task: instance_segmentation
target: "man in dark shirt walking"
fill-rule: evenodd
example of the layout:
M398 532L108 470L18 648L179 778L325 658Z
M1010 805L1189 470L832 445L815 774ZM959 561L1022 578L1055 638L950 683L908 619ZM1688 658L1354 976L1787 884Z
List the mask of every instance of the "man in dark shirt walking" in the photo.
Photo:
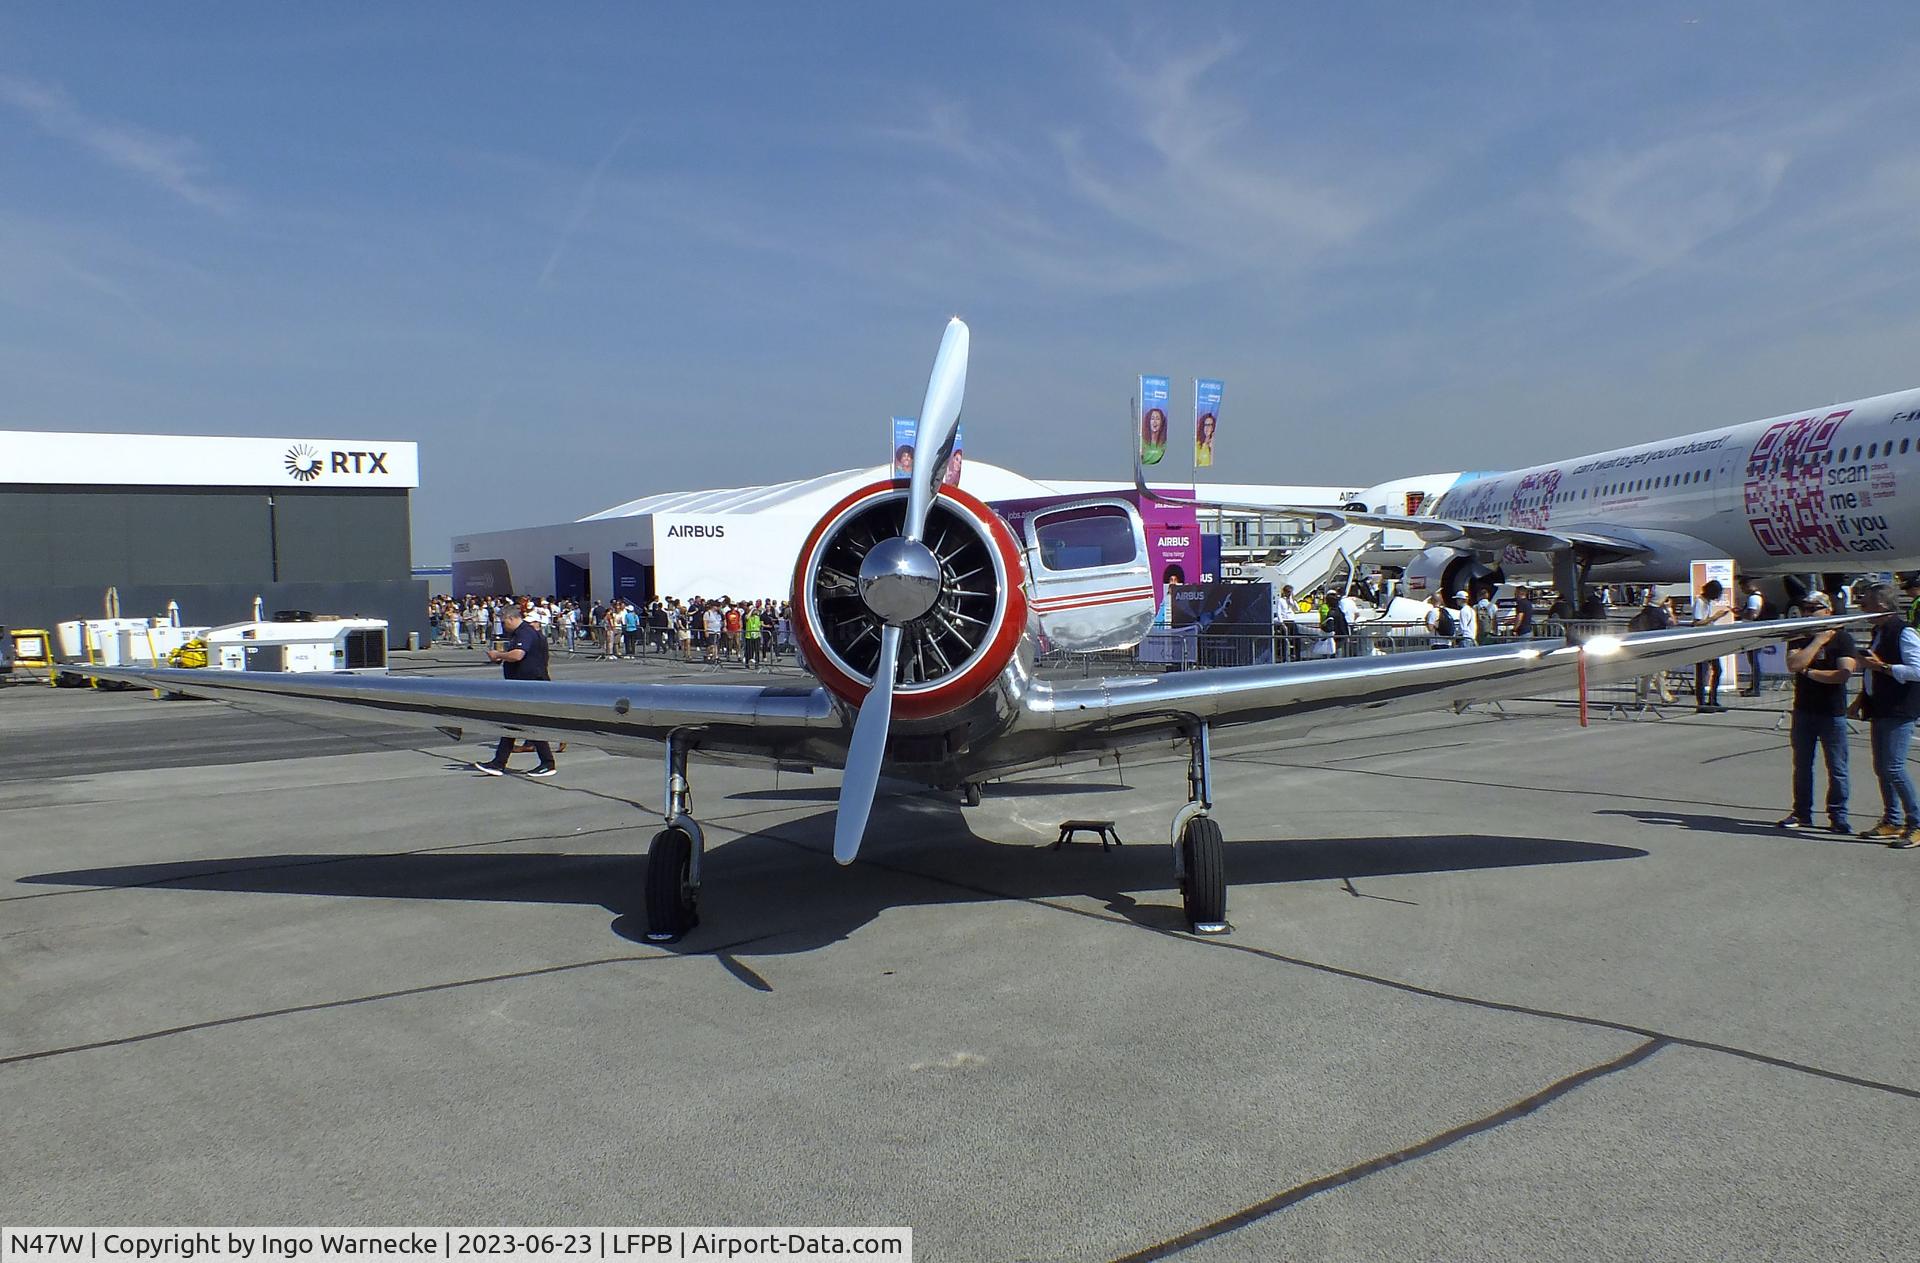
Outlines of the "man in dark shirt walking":
M1849 834L1847 801L1849 793L1848 735L1845 721L1847 681L1859 669L1858 646L1846 629L1828 629L1790 642L1786 665L1795 682L1790 734L1793 763L1793 810L1779 825L1785 829L1811 828L1813 803L1813 761L1816 745L1823 750L1827 772L1827 814L1833 833ZM1807 599L1806 612L1813 617L1831 613L1824 593L1815 592Z
M502 614L505 635L502 649L487 651L488 660L502 664L504 678L510 680L550 680L548 643L537 627L525 620L518 604L508 604ZM473 763L474 769L492 776L505 775L516 743L515 737L501 738L492 761ZM533 746L540 762L528 775L534 777L551 777L557 769L550 742L534 741Z

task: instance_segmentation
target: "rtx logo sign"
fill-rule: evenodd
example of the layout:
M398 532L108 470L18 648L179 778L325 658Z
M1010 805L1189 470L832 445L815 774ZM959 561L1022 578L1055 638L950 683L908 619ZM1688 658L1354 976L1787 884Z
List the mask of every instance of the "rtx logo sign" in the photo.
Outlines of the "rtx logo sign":
M319 478L322 468L321 455L314 449L302 443L289 448L284 456L284 467L289 476L300 482L309 482Z
M347 451L335 450L330 453L331 459L330 470L335 473L376 474L386 474L390 472L386 466L387 452Z
M667 532L668 538L701 538L718 539L725 538L725 525L677 524L670 527Z

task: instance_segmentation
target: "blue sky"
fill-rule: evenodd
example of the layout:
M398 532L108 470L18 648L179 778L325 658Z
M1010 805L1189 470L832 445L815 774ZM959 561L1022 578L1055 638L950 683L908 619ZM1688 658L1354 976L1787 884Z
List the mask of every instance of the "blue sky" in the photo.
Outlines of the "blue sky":
M963 313L975 332L966 419L970 455L1043 477L1124 476L1126 404L1137 372L1172 375L1178 411L1194 375L1226 379L1217 480L1351 483L1429 470L1512 465L1920 383L1920 11L1910 4L1360 5L1004 6L0 5L0 428L374 436L421 441L425 485L415 500L417 558L444 561L450 533L571 518L649 491L773 481L883 460L891 415L915 411L946 315Z

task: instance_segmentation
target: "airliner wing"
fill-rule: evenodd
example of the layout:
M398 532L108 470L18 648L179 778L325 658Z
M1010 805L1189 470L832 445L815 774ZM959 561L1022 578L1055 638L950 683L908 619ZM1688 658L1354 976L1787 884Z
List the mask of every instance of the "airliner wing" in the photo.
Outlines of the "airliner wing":
M1619 561L1647 555L1653 551L1639 540L1594 532L1571 532L1424 515L1402 515L1284 505L1166 498L1148 488L1137 449L1134 458L1135 490L1146 499L1176 507L1193 508L1198 506L1313 521L1326 528L1351 524L1409 531L1430 544L1452 544L1488 551L1515 548L1538 552L1578 551L1595 561Z
M1454 518L1318 509L1289 506L1267 506L1260 511L1275 516L1316 520L1324 526L1355 524L1410 531L1431 544L1455 544L1486 550L1512 547L1541 552L1577 550L1602 561L1622 560L1647 555L1652 550L1636 540L1594 532L1578 532L1519 527Z
M276 673L174 668L94 667L84 673L104 679L222 701L247 710L338 718L346 716L490 740L505 736L571 742L620 753L651 752L674 731L697 731L701 750L810 762L810 739L842 732L844 725L824 689L717 684L582 683L314 673Z
M1298 736L1339 717L1356 718L1539 695L1575 688L1583 653L1589 685L1620 682L1820 630L1860 623L1863 616L1739 623L1593 638L1583 647L1555 638L1458 649L1111 678L1040 688L1028 702L1035 715L1059 734L1056 748L1101 749L1162 739L1203 721L1215 729L1258 724L1261 738Z

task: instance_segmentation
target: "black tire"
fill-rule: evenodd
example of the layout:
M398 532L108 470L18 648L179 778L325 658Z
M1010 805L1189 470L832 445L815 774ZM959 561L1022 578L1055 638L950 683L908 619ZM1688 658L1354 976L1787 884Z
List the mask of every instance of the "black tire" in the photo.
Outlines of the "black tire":
M1184 906L1190 929L1196 932L1215 932L1226 923L1226 902L1227 888L1224 859L1224 840L1218 824L1209 817L1197 817L1186 825L1181 843L1183 874L1181 885Z
M650 847L645 882L645 898L647 922L646 937L651 941L665 942L678 940L698 923L697 897L691 886L692 839L685 830L670 826L655 836Z
M976 807L980 805L982 798L982 791L979 782L965 782L961 788L961 796L964 807Z

